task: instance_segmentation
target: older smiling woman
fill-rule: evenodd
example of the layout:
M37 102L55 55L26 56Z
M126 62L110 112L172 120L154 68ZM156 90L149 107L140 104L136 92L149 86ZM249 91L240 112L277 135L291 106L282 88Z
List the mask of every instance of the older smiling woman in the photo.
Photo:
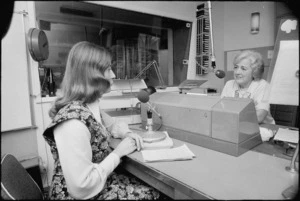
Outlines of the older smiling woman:
M262 78L264 70L264 64L261 55L257 52L249 50L246 50L241 52L235 57L233 62L234 68L234 80L229 80L225 85L222 92L221 97L230 97L247 98L251 98L254 102L255 107L258 120L258 123L276 124L270 113L270 106L268 100L264 99L264 95L266 91L269 87L269 83Z

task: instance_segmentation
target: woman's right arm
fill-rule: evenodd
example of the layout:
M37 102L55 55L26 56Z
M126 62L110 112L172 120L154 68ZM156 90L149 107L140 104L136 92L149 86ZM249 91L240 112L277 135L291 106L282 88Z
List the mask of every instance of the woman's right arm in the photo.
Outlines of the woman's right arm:
M99 164L92 162L92 150L90 142L90 133L86 126L80 120L73 119L62 123L57 126L54 131L54 135L57 147L61 165L66 181L69 194L77 199L88 199L98 194L103 188L108 176L117 166L120 162L120 157L118 153L112 152Z

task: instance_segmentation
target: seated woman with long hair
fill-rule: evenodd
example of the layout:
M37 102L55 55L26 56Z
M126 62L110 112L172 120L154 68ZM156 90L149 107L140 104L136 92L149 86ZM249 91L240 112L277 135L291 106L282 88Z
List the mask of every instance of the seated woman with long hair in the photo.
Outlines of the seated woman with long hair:
M153 188L127 173L121 174L114 171L120 162L120 158L142 148L143 146L142 138L137 134L132 132L125 123L115 121L100 108L99 101L103 94L108 92L115 76L111 68L111 55L108 50L95 44L88 42L79 42L73 46L69 53L67 61L65 73L61 87L61 94L56 100L49 112L52 121L48 128L44 131L43 135L46 141L49 145L54 159L54 172L49 193L49 199L156 199L160 198L160 193ZM112 151L109 146L109 142L112 137L122 139L119 145Z

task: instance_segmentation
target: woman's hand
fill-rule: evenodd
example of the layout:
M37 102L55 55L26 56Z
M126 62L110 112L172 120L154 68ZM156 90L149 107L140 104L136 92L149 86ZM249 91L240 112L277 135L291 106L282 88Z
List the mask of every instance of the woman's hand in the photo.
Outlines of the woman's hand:
M133 138L129 137L125 137L127 138L124 138L114 150L113 152L117 154L120 158L131 153L137 149L136 142Z
M267 111L263 109L258 109L260 110L256 110L257 117L258 119L258 123L261 124L264 120L268 114L268 111Z
M139 152L143 147L143 140L141 136L136 133L130 132L128 133L124 136L129 137L130 137L135 140L137 149Z

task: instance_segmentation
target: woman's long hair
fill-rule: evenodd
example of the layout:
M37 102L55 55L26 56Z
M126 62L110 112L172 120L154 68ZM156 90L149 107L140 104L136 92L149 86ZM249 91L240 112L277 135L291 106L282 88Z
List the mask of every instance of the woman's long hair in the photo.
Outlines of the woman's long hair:
M111 55L109 51L103 47L97 45L86 41L78 43L73 46L69 53L66 66L65 74L62 82L61 89L61 94L55 101L52 107L49 112L49 116L53 119L59 110L70 102L73 101L81 101L84 103L89 103L93 102L102 96L110 88L110 84L109 80L105 79L104 74L105 70L111 65Z

